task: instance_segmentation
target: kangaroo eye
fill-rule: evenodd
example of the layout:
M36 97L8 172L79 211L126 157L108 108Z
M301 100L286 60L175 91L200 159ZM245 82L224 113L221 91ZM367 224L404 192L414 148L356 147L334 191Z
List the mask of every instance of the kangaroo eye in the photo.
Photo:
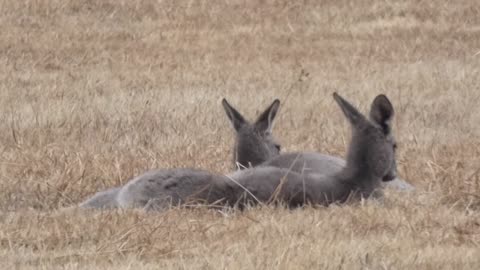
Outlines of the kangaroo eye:
M397 143L394 143L393 145L393 149L396 150L397 148Z

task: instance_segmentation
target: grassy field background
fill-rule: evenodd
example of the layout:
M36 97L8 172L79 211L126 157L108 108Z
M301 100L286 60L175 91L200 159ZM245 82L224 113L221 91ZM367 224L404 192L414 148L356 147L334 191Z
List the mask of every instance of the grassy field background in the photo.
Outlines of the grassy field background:
M0 269L480 269L480 7L475 0L442 1L327 1L245 1L35 0L27 1L3 0L0 7ZM148 215L141 211L57 211L64 207L73 206L99 190L121 184L150 168L196 167L222 173L231 172L233 131L219 103L224 96L251 120L277 97L282 101L274 132L285 151L310 150L343 156L349 137L349 126L330 95L336 90L365 112L376 94L386 93L396 109L395 132L399 144L398 159L400 175L419 189L413 195L389 191L384 206L369 202L359 205L290 211L265 207L241 212L222 213L204 209L187 210L179 209Z

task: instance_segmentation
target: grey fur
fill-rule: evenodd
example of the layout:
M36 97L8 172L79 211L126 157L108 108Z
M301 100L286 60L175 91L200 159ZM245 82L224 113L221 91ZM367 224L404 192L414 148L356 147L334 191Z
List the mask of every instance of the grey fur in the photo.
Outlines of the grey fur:
M129 181L120 191L116 199L119 207L126 208L144 207L148 210L162 210L171 206L190 204L205 204L209 205L218 204L224 204L227 199L232 197L231 193L232 191L225 176L217 175L203 170L195 169L164 169L150 171Z
M79 207L84 208L99 208L110 209L115 208L119 205L116 202L116 197L121 188L122 187L114 187L103 191L97 192L96 194L89 199L79 204Z
M276 199L286 203L292 207L306 203L325 205L335 202L345 202L349 199L356 199L376 195L376 191L381 187L381 181L391 181L396 176L395 145L390 125L394 112L393 107L385 95L378 95L372 103L371 113L379 116L369 120L360 113L349 103L334 92L334 98L337 102L352 126L352 138L348 149L346 165L340 171L329 174L312 173L305 170L303 174L292 171L288 169L268 166L262 166L235 173L232 177L242 186L249 191L243 194L249 204L272 198L273 194L277 193ZM299 166L297 170L303 170Z
M232 197L229 193L228 179L224 176L212 174L206 171L197 169L161 169L157 170L152 170L134 178L122 187L117 187L96 193L93 197L78 205L83 208L112 209L110 208L144 208L147 210L163 210L171 206L189 204L197 204L199 203L211 205L216 204L224 204L226 198Z
M272 128L279 104L278 98L258 118L254 124L250 124L243 116L223 98L222 104L230 121L231 121L236 133L233 162L235 166L239 166L240 169L258 166L271 166L289 169L295 172L300 173L309 172L309 173L332 174L340 172L346 166L346 161L339 157L313 152L280 153L280 145L276 143L272 135ZM381 186L407 191L415 190L415 187L404 180L397 177L390 181L383 182ZM383 108L380 106L378 110L371 110L370 115L370 119L379 118L383 112ZM256 132L259 130L267 130L267 132ZM264 128L258 128L263 126Z
M298 173L310 173L333 174L340 172L345 167L346 163L344 159L335 156L312 152L292 152L290 153L285 153L275 157L261 164L260 166L272 166L282 168L287 168ZM391 188L403 191L411 191L416 190L414 186L397 176L393 181L382 182L382 186L386 188Z
M342 203L346 201L374 195L381 186L382 181L390 181L396 176L395 145L390 124L394 114L392 105L385 96L379 95L372 104L370 120L358 112L353 106L335 93L334 97L352 126L352 137L347 154L347 164L338 166L343 160L334 157L312 153L300 153L301 162L291 168L282 168L265 165L236 172L228 176L219 175L196 169L167 169L150 171L131 180L123 188L115 188L99 193L81 205L99 208L119 207L124 208L141 207L151 210L162 210L174 205L197 203L212 205L239 205L265 203L278 200L290 206L298 206L307 203L325 205L336 202ZM298 161L298 155L294 153L284 155ZM311 155L323 157L320 159L313 159ZM318 173L323 167L324 174ZM274 117L270 117L270 123Z
M346 164L345 160L338 157L329 155L312 152L291 152L281 154L261 164L261 166L271 166L290 169L292 171L299 173L312 173L333 174L341 171Z
M306 172L302 174L294 172L284 168L265 166L256 167L236 172L228 176L217 175L202 170L186 169L175 169L150 171L133 179L121 189L116 197L117 206L122 208L139 207L156 210L162 210L174 205L183 205L191 202L207 204L238 205L255 204L265 202L279 201L291 206L299 206L307 203L325 205L336 202L342 203L354 199L373 196L383 180L390 179L396 170L394 142L391 132L391 128L386 129L393 117L393 107L385 96L381 95L374 100L372 110L376 110L381 106L385 108L385 113L378 119L369 120L357 111L353 106L338 95L334 94L335 99L352 125L352 136L347 155L347 162L340 172L329 175Z
M257 165L278 155L280 151L280 145L276 143L272 135L272 131L276 115L280 105L280 101L276 98L272 103L257 119L253 124L248 121L234 108L228 103L226 99L222 99L222 104L229 119L236 133L233 162L236 166L240 167L240 169L257 166Z
M301 153L287 153L278 155L262 163L261 166L273 166L283 168L288 168L295 172L301 173L305 172L327 174L334 174L340 172L346 165L346 161L338 157L317 153L309 152ZM383 98L376 98L372 104L369 116L370 116L370 121L377 124L384 132L390 132L391 128L391 120L379 122L388 112L388 105ZM389 187L401 190L410 191L415 190L414 186L402 179L397 177L395 163L395 171L391 171L389 175L386 175L382 185L386 187ZM346 114L350 114L349 117L353 119L358 118L365 118L363 115L353 114L347 110L343 109ZM393 136L391 139L394 141Z
M205 171L186 169L179 169L175 170L158 170L148 172L130 181L123 187L115 187L96 193L89 199L78 205L83 208L102 208L107 209L119 207L133 207L140 206L150 208L156 208L160 204L161 198L154 198L153 194L157 191L156 185L163 185L167 182L177 178L182 178L178 180L183 185L187 185L189 177L192 179L201 179L194 183L199 185L208 180L210 176L216 179L224 176L212 175L208 176ZM234 162L240 164L241 168L249 166L255 166L266 160L278 155L280 148L271 135L275 118L281 102L277 98L257 119L252 125L235 109L223 98L222 104L236 132L236 140L234 152L235 156ZM170 195L173 204L184 203L186 198L180 195L176 196ZM157 179L153 181L147 181L147 180Z

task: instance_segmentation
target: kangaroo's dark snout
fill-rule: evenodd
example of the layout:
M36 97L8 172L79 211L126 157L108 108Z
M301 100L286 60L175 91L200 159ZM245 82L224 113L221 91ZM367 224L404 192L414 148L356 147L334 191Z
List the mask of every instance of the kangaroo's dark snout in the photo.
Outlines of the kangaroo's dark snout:
M396 172L394 171L389 172L387 175L385 175L382 180L384 182L386 182L393 181L397 176Z

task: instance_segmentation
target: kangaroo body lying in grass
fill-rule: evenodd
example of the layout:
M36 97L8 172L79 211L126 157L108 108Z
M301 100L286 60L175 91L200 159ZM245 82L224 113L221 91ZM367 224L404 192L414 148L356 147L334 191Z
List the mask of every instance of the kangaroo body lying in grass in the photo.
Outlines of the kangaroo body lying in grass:
M190 202L212 204L240 205L262 203L267 203L274 199L285 203L290 206L302 205L306 203L326 205L335 202L345 202L350 198L370 197L379 187L382 181L388 181L393 179L396 171L395 152L395 142L391 133L391 121L393 117L393 108L390 102L384 95L380 95L373 101L369 120L360 113L349 103L338 95L334 93L334 97L352 126L352 138L348 149L346 166L339 172L332 174L306 173L302 174L290 171L284 168L265 166L251 168L225 176L213 174L200 170L179 169L151 171L133 179L118 191L116 198L117 206L122 208L137 207L144 207L148 209L164 209L172 205L182 205Z
M274 196L281 201L293 206L307 202L314 204L328 205L333 202L344 202L351 199L376 195L376 191L381 187L382 182L392 181L396 176L396 163L395 154L396 144L392 132L391 124L394 113L393 107L387 97L383 95L378 95L372 103L369 119L360 113L349 103L336 93L334 97L352 126L352 135L347 154L346 165L336 171L326 169L326 174L320 174L317 169L310 172L299 167L294 170L263 165L247 170L235 173L232 177L249 192L244 192L244 197L250 203L255 203ZM297 173L302 169L303 173Z
M222 103L227 113L228 118L230 119L236 132L236 141L234 149L234 160L236 165L240 167L255 166L266 160L278 156L281 147L274 141L271 135L274 120L281 102L277 98L257 119L254 123L250 123L224 99ZM97 193L89 199L81 203L79 206L85 208L106 208L104 209L119 207L126 205L139 205L143 204L134 200L139 197L133 196L124 196L126 189L133 193L137 186L132 184L140 179L149 178L150 180L154 178L163 179L175 178L190 179L198 179L194 182L190 183L192 185L196 184L200 185L217 178L223 178L224 176L213 176L205 171L196 169L169 169L167 170L153 170L146 173L142 176L134 179L129 182L123 187L115 187ZM149 183L143 188L150 188ZM211 175L212 179L208 180Z
M241 169L258 166L270 166L288 169L301 174L306 173L334 174L340 172L347 164L346 160L335 156L313 152L300 152L280 153L280 145L275 143L272 133L273 126L278 107L273 103L258 119L253 125L246 121L244 117L224 99L222 102L227 115L233 126L236 132L236 137L234 151L234 163ZM395 177L393 180L381 183L383 186L399 190L410 191L416 188L401 178Z
M285 153L264 162L259 166L271 166L283 168L290 168L292 171L300 173L313 173L332 174L340 172L347 164L345 160L339 157L323 154L312 152L292 152L290 153ZM416 190L414 186L397 176L393 180L381 183L385 188L391 188L404 191L411 191Z

